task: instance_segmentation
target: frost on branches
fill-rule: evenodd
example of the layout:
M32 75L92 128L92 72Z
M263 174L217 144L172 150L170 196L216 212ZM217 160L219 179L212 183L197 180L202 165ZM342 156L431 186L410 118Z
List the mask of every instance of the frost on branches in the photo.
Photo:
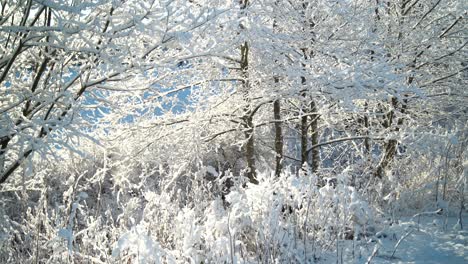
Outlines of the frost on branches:
M467 209L468 73L466 4L460 0L335 1L317 0L280 1L276 0L163 0L91 1L47 0L0 0L0 263L430 263L465 263L468 259Z

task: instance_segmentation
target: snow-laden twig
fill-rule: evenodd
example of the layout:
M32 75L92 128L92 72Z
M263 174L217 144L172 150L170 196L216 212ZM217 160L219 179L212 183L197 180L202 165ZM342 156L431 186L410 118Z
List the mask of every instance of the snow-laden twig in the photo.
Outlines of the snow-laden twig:
M373 252L372 253L369 257L366 262L366 264L371 264L372 260L376 257L380 248L377 244L374 248Z
M411 234L414 230L415 229L412 229L409 231L403 236L399 239L395 246L390 258L393 259L396 252L396 251L403 240Z

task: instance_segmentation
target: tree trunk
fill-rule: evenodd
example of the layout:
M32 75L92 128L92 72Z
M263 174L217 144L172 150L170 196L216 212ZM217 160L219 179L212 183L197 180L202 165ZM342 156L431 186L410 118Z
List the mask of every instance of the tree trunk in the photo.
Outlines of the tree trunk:
M307 112L305 107L304 106L300 114L302 115L301 120L300 126L301 140L301 167L305 164L309 164L308 159L307 147L308 143L307 137L308 123L308 119L306 115L304 114ZM301 77L302 81L302 84L305 85L306 81L305 77ZM305 92L303 92L302 95L305 101Z
M254 132L252 119L251 115L244 120L246 129L247 129L245 133L244 133L247 140L247 142L245 148L245 155L247 163L247 176L250 182L256 184L258 184L256 177L255 152L254 141Z
M244 129L245 129L244 135L247 142L243 149L245 158L247 163L247 177L251 183L258 184L256 177L254 134L253 116L252 105L250 97L250 87L248 71L249 63L249 45L247 41L243 41L245 42L240 46L241 57L240 62L240 68L243 80L241 91L244 97L246 103L246 107L244 109L244 113L242 117ZM242 14L246 8L247 9L250 0L240 0L240 7ZM245 30L245 26L241 23L238 27L242 30Z
M244 134L247 141L244 151L245 156L247 163L247 177L251 183L258 184L256 177L255 155L254 138L253 114L252 112L250 98L250 87L248 79L248 64L249 46L247 42L245 42L240 46L241 54L241 61L240 63L242 75L244 80L242 86L243 91L247 104L243 118L245 131Z
M397 152L398 141L394 139L390 139L389 141L385 143L384 148L384 153L378 165L374 174L377 177L381 179L385 171L388 166L393 160ZM398 107L398 99L392 96L391 103L393 109L389 112L383 124L386 129L391 128L394 121L395 111ZM395 132L398 132L403 124L403 118L398 118L396 126L394 129ZM407 106L407 101L405 98L401 107L401 113L405 113Z
M275 168L275 176L278 177L280 176L282 170L283 148L283 140L281 123L278 121L281 119L281 115L280 110L281 112L280 100L278 99L274 101L273 108L275 124L275 154L276 156L275 161L276 161ZM277 82L277 78L275 78L275 82Z
M312 166L313 173L317 171L319 166L319 148L311 150L311 160L309 161L308 153L307 148L308 142L307 133L310 125L311 131L311 141L312 145L318 144L318 115L312 114L317 112L315 101L311 100L310 104L310 108L306 111L307 107L304 107L302 113L303 115L307 114L312 113L311 118L311 123L309 124L309 119L306 115L301 118L301 161L303 166L305 163ZM302 2L303 29L304 33L309 32L313 30L315 26L315 22L311 18L307 18L306 14L310 4L306 1ZM301 80L302 85L304 88L302 92L303 100L304 100L303 105L305 106L307 101L307 94L306 92L308 88L307 86L306 77L302 75ZM301 50L304 60L307 60L313 56L313 50L309 47L302 47ZM307 71L306 67L306 63L302 64L304 75ZM311 43L312 46L314 41L312 38Z
M281 117L281 104L280 99L276 99L273 103L273 112L275 123L274 122L275 136L275 176L280 177L281 172L283 168L283 145L282 124L280 123ZM278 92L279 78L278 76L274 76L275 92ZM277 25L276 19L273 22L273 29L276 34ZM277 8L279 1L275 1L275 5ZM275 63L278 64L278 60L275 60Z
M311 115L311 142L312 146L317 145L318 143L318 135L319 137L318 128L318 123L319 115L317 114L317 106L314 100L311 100L311 113L315 113L315 114ZM311 163L313 173L317 172L320 165L320 156L319 154L320 148L315 148L311 150L311 156L312 161Z
M367 114L368 107L368 103L366 102L365 101L364 110L364 121L365 135L369 136L369 118ZM364 141L365 153L367 156L370 152L370 143L368 138L367 137Z
M9 141L9 138L7 137L3 138L5 139L0 140L0 176L3 173L6 160L6 149L8 145Z

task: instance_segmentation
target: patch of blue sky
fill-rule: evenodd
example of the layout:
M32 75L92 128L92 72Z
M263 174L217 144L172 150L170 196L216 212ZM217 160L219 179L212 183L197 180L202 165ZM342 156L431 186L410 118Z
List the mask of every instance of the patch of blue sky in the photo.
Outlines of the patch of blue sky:
M98 99L105 99L108 94L106 92L95 90L91 92L85 92L83 95L83 100L82 102L83 106L80 110L80 114L81 118L87 121L91 126L83 129L87 130L92 129L96 129L100 122L107 114L111 113L111 109L103 103Z
M141 104L140 108L136 107L136 110L124 116L119 122L125 124L136 122L138 118L144 116L149 118L161 116L169 112L176 115L190 111L190 106L194 105L191 99L192 91L201 87L195 85L170 94L170 92L176 89L177 80L174 80L174 85L166 87L156 84L148 90L144 92L140 98L131 96L128 97L128 103L134 104ZM92 90L94 91L85 93L83 102L84 106L80 113L84 119L93 124L98 124L105 115L111 113L112 109L108 106L103 105L99 105L99 99L105 100L108 94L107 92L102 92L98 90ZM174 70L175 71L190 68L193 66L187 61L178 62ZM159 75L158 71L153 69L144 74L155 78ZM155 97L155 100L159 101L159 104L152 104L144 101L151 100L151 97ZM168 93L166 96L162 97L157 96L161 93ZM91 106L88 110L87 106ZM153 105L160 105L156 107Z

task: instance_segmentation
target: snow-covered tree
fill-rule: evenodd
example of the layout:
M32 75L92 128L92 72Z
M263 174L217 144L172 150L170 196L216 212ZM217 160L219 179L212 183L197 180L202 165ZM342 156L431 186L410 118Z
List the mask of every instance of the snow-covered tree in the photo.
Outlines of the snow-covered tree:
M218 10L194 8L192 4L181 1L68 1L57 3L53 1L2 1L0 35L2 46L0 64L0 125L0 183L4 183L31 154L49 152L58 147L72 147L70 136L87 137L83 126L87 126L85 115L97 111L105 111L122 100L127 100L129 95L150 90L158 91L156 87L167 67L175 67L181 49L170 46L185 41L190 32L204 26L212 17L217 15ZM122 99L116 98L118 92L126 93Z
M187 263L318 263L322 261L370 263L375 258L406 261L407 256L399 255L404 239L417 239L430 230L444 230L457 213L457 230L463 228L466 203L467 96L466 91L466 10L461 0L341 1L315 0L288 1L270 0L60 1L46 0L0 1L0 205L0 262ZM430 226L424 223L426 215L434 218Z

